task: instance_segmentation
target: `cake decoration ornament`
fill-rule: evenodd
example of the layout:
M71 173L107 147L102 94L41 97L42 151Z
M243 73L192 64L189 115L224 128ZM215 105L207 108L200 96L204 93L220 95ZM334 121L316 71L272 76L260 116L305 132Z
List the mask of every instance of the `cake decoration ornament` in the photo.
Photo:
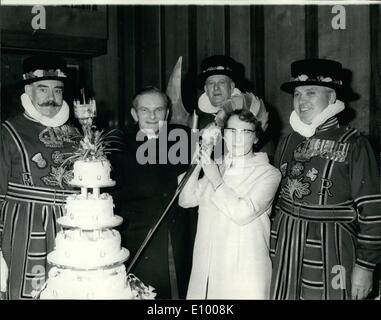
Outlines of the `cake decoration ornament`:
M93 123L93 119L96 115L96 103L95 99L91 98L90 98L88 103L86 103L86 99L84 91L84 89L81 89L82 98L83 100L83 104L81 104L79 100L74 100L73 105L74 103L74 110L75 116L79 121L85 131L84 132L86 136L87 131L92 128Z
M153 291L156 290L151 286L150 285L146 286L138 277L131 273L127 275L127 283L132 293L134 299L139 300L150 300L155 298L156 294L157 293Z
M107 160L106 155L111 153L113 151L121 151L116 145L122 144L121 139L119 134L119 130L115 129L106 132L103 130L99 131L93 123L97 112L95 99L91 98L87 101L83 88L81 91L83 104L79 99L73 101L74 109L74 113L79 122L82 126L83 135L75 137L76 143L73 148L74 148L73 152L63 154L64 160L60 167L64 169L71 166L76 160L91 161L96 160L103 161ZM63 177L63 173L58 179L61 187L62 187ZM61 170L64 174L67 170Z

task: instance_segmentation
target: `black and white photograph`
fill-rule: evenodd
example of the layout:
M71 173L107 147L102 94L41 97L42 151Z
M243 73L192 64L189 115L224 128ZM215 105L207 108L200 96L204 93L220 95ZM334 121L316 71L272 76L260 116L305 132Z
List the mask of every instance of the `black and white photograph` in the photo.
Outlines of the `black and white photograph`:
M250 300L249 308L264 300L363 300L378 304L381 294L381 34L381 1L281 1L171 1L25 1L2 0L0 4L0 93L0 306L13 300L146 300L140 310L145 319L166 319L212 315L239 319L238 302Z

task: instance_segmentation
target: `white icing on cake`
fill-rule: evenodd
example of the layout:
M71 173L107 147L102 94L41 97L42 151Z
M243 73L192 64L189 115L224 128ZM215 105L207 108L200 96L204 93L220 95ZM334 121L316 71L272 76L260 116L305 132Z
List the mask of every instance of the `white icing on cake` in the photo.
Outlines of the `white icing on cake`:
M114 205L112 197L108 193L104 193L97 197L91 193L87 193L87 196L81 194L71 195L67 197L66 207L66 213L64 217L58 219L58 222L63 225L69 227L78 227L86 230L99 229L107 227L113 227L118 225L122 222L122 218L114 215L113 211Z
M47 288L41 293L41 299L133 299L135 297L126 281L126 273L124 265L115 268L90 271L78 271L67 269L61 269L54 267L49 271L49 278Z
M128 258L129 254L128 250L121 247L121 238L119 232L115 230L102 230L86 231L78 229L70 230L61 231L57 234L55 250L48 255L48 261L54 264L62 266L80 269L95 269L110 265L124 261Z
M78 160L74 162L73 171L74 177L69 183L76 186L92 188L90 187L99 187L112 186L116 183L110 178L111 166L109 160Z
M53 266L50 271L48 280L35 295L39 294L41 299L152 299L157 295L151 286L146 286L132 274L127 275L123 262L129 258L129 251L121 246L121 237L118 231L109 228L116 226L122 222L122 218L114 215L113 211L114 205L112 197L106 193L100 194L99 187L113 186L115 182L110 178L111 167L109 162L102 155L102 159L88 160L78 160L74 162L73 172L74 176L70 183L75 186L81 187L81 194L68 196L65 207L66 211L65 215L57 220L60 225L73 229L60 231L56 237L55 250L47 255L48 262ZM93 188L93 193L88 193L87 188Z

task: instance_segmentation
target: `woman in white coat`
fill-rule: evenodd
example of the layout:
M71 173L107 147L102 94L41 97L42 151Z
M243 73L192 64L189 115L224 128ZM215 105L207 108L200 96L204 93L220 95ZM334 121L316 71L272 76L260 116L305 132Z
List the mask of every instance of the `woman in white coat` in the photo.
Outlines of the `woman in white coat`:
M191 276L186 299L268 299L272 267L269 252L270 224L269 216L272 206L272 202L278 187L281 177L280 172L270 164L266 153L253 153L253 146L258 140L258 134L261 129L261 125L250 111L245 109L233 112L227 119L223 132L223 136L229 152L220 166L210 159L211 149L207 150L203 148L199 152L198 164L181 193L179 197L179 205L185 208L199 206L199 214L196 237L193 254L193 262ZM204 172L204 176L199 180L201 168Z

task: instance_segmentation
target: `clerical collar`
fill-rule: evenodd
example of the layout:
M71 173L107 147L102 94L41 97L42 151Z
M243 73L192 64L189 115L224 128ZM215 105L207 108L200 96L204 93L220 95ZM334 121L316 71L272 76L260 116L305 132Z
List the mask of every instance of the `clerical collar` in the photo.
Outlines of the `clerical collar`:
M145 135L149 140L152 139L157 139L159 138L159 134L154 132L151 130L140 129L139 131Z

